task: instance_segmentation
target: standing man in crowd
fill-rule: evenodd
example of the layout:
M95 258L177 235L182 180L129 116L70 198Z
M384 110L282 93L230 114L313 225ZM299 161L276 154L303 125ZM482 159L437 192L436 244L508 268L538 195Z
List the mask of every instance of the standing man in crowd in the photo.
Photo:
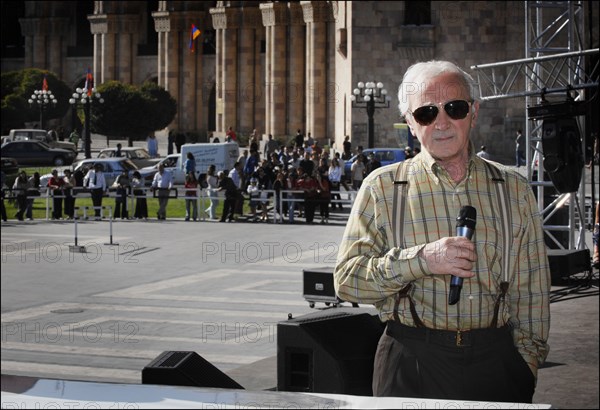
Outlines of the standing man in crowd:
M103 196L107 190L107 186L104 174L103 173L103 165L99 163L96 163L93 168L88 171L84 178L84 187L90 190L93 205L94 207L95 217L96 221L101 219L101 211Z
M151 133L147 138L146 143L147 141L147 148L148 152L152 158L158 158L159 154L158 153L158 142L154 133Z
M170 191L172 187L172 176L170 172L165 169L164 164L160 163L158 167L158 171L155 175L152 183L152 187L154 191L156 196L158 197L159 207L157 214L157 220L166 220L166 210L169 198Z
M336 291L340 298L350 302L375 304L387 326L379 342L374 363L373 395L461 400L512 402L532 402L537 372L548 354L550 274L541 221L535 198L527 180L509 168L477 157L469 135L478 118L477 88L471 76L452 63L443 60L414 64L406 72L399 90L399 107L411 130L421 143L422 153L409 160L377 169L365 179L355 201L340 247L334 275ZM458 213L467 213L466 229L456 230Z
M218 174L219 181L217 191L225 191L225 201L224 201L222 217L221 216L220 222L225 222L226 220L229 222L234 222L234 214L236 206L236 202L239 194L239 189L235 185L231 178L226 175L224 171L219 171Z
M363 182L366 167L364 163L364 154L358 154L355 161L351 166L351 178L352 186L355 190L359 190Z
M58 220L62 219L63 206L63 202L64 192L63 193L64 182L63 178L59 177L57 169L53 169L51 173L52 177L48 180L48 188L51 190L53 198L53 207L52 220Z
M343 144L343 154L342 159L347 160L351 158L352 154L352 150L351 146L350 137L346 135Z
M301 129L297 129L297 132L294 138L294 141L295 149L299 149L303 147L304 143L304 136L301 131Z

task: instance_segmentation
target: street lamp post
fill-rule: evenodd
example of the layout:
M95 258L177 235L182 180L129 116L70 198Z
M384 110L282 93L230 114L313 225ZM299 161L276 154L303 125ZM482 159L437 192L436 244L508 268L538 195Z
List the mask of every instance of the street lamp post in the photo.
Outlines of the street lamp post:
M91 107L94 101L96 101L101 104L105 102L104 101L100 94L93 88L90 90L79 88L77 88L75 93L73 93L72 97L68 102L75 107L77 103L81 103L84 110L84 137L83 135L84 144L85 158L91 158L91 133L90 129L91 111Z
M38 107L40 112L40 129L44 129L44 112L51 103L54 107L57 103L57 100L50 90L45 89L41 90L35 90L28 101L31 107L36 103Z
M376 108L389 108L390 99L382 82L358 82L357 87L353 91L351 98L353 108L366 108L368 119L368 148L374 148L374 114Z

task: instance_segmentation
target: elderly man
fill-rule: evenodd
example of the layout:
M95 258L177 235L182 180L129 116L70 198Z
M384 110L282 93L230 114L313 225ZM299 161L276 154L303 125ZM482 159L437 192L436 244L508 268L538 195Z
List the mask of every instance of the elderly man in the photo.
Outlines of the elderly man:
M399 91L400 111L423 148L420 154L402 163L389 165L373 171L364 181L354 204L340 247L334 275L337 294L346 301L375 304L387 326L379 343L374 364L373 387L374 395L486 401L531 402L538 369L548 354L550 276L540 215L532 190L525 179L510 168L478 158L468 135L478 120L479 110L475 85L470 75L450 62L432 61L413 65L406 72Z

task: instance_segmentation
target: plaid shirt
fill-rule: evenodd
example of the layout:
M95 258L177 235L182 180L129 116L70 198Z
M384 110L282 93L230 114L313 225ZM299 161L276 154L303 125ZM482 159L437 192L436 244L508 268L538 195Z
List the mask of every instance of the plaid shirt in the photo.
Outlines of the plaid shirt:
M342 299L351 302L375 304L383 321L392 319L396 294L408 283L412 283L410 295L415 304L417 313L427 328L448 330L488 328L493 320L494 306L499 294L503 263L510 263L509 287L505 302L501 304L498 326L509 323L513 330L515 344L535 375L548 354L550 272L544 241L540 214L532 191L524 177L495 162L495 166L500 169L509 197L509 213L512 224L513 235L509 261L502 261L503 235L501 216L491 176L484 160L474 155L470 156L466 178L457 185L427 152L423 152L402 164L407 167L408 190L405 197L406 205L403 244L394 247L394 229L396 222L392 206L395 193L394 182L398 163L377 169L365 179L354 204L340 247L334 275L336 290ZM474 264L475 278L465 278L459 303L448 306L448 295L451 275L432 275L418 253L426 244L448 236L455 236L456 218L463 205L472 205L478 212L475 233L472 239L476 246L477 260ZM408 299L403 297L398 307L400 322L414 327Z

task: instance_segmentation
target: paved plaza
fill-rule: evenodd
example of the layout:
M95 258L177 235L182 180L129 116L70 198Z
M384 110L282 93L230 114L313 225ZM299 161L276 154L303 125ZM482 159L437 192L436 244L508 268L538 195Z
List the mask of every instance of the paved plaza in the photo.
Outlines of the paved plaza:
M181 220L121 221L113 224L112 240L108 221L86 221L78 224L78 243L85 247L85 253L73 252L74 222L31 221L3 223L1 228L2 326L2 374L25 375L45 378L110 382L141 383L141 369L165 350L195 351L250 391L276 388L277 322L326 308L322 303L311 309L302 296L302 269L333 267L346 216L335 217L330 225L296 225L202 222L192 223ZM534 402L550 404L557 408L599 408L599 329L598 278L597 273L590 289L587 282L572 281L572 287L555 287L551 311L550 354L546 364L540 371ZM591 247L591 234L585 239Z
M195 351L248 389L262 390L276 388L276 322L314 312L302 296L302 269L333 266L343 226L254 224L246 223L186 223L181 220L144 222L120 222L113 225L113 241L110 245L108 221L79 223L79 244L85 246L86 253L69 252L69 245L73 245L73 223L45 221L2 225L2 373L61 379L141 383L141 369L162 352L169 350ZM547 364L541 371L535 401L561 408L598 408L598 300L596 279L595 296L582 297L591 290L580 289L552 304L551 352ZM326 308L322 303L314 309Z

